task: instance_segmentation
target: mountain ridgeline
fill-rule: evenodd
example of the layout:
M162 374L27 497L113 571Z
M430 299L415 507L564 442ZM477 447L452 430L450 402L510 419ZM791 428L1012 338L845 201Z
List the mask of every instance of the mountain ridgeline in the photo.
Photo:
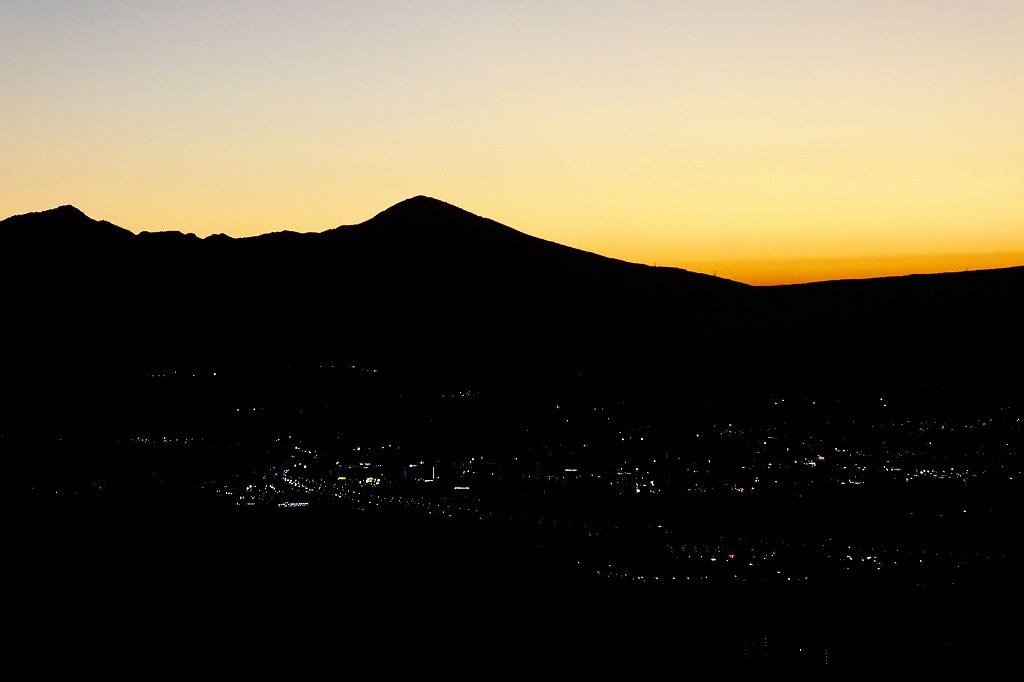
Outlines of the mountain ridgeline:
M0 283L5 294L3 353L4 408L8 421L65 413L118 411L147 400L140 378L171 372L229 371L254 377L275 366L341 366L381 369L414 383L508 381L519 385L581 375L595 384L627 384L639 390L776 394L892 391L955 394L1015 390L1024 369L1020 329L1024 297L1024 268L756 288L704 274L624 262L538 239L435 199L418 197L398 203L363 223L315 233L279 232L245 239L166 232L133 233L68 206L0 220Z

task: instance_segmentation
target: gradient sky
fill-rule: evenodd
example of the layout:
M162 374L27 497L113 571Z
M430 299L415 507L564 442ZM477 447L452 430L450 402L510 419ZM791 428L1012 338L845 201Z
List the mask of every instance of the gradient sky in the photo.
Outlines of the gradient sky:
M0 0L0 217L73 204L91 216L129 228L243 236L279 230L318 231L362 221L402 199L423 193L539 237L625 260L680 267L757 284L1024 265L1024 2L1013 0L560 1L556 0L92 1Z

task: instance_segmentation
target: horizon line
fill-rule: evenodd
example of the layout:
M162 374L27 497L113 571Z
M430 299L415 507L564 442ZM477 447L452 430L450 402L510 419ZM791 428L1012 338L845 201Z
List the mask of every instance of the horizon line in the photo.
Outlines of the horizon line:
M777 258L732 258L681 262L674 260L646 262L613 256L530 234L518 228L470 211L456 204L424 194L417 194L393 203L360 222L340 224L320 229L282 229L235 236L222 232L201 233L179 229L150 230L129 228L102 218L96 218L70 202L47 209L10 215L0 220L67 209L73 209L91 220L107 223L136 235L166 233L192 235L200 239L212 237L226 237L230 239L249 239L276 234L320 234L339 228L359 226L397 206L411 201L425 199L484 220L488 220L535 238L614 260L653 267L677 269L721 278L754 287L795 286L813 284L976 272L1024 267L1024 252L1002 251L930 253L923 252L894 255L871 254L842 256L792 256ZM743 275L744 272L761 272L760 276ZM825 271L834 271L835 275L827 275ZM802 271L803 276L793 274Z

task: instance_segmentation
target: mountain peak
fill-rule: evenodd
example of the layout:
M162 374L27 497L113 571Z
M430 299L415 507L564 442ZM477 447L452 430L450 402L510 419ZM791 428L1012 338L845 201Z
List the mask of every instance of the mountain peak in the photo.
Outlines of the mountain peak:
M420 195L402 201L377 214L357 227L364 234L371 234L378 238L409 244L416 244L418 248L431 244L438 248L444 244L475 242L479 243L493 239L497 234L504 238L527 238L522 233L443 201Z
M75 206L67 204L42 212L47 214L51 214L55 216L82 218L89 218L86 214Z
M444 217L464 217L474 215L456 206L434 198L422 195L418 195L402 201L377 214L373 219L386 218L410 218L435 220Z
M17 215L0 221L3 231L10 237L19 236L28 239L63 239L78 240L98 237L110 239L123 239L132 235L129 231L105 221L98 221L90 217L73 205L68 204L47 210Z
M414 205L437 205L452 206L451 204L435 198L424 195L418 195L404 200L395 205L411 204Z
M51 209L12 216L5 220L59 222L65 223L71 221L75 222L94 221L78 208L70 204L66 204Z

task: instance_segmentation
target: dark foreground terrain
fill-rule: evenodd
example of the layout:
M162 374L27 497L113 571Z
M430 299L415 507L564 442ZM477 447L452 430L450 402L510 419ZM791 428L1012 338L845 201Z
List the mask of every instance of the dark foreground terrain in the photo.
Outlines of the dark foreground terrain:
M499 527L325 508L182 510L101 506L15 512L7 544L12 579L8 613L17 623L17 645L46 667L70 656L84 666L129 672L142 660L181 669L210 666L227 674L271 668L284 671L331 662L350 670L413 671L436 670L467 677L546 670L560 673L716 670L727 672L743 666L918 671L950 667L981 671L1011 660L1018 639L1009 614L1020 608L1015 571L982 572L956 585L917 590L874 583L775 585L724 582L691 586L611 583L566 564L559 552L538 548L537 537Z

